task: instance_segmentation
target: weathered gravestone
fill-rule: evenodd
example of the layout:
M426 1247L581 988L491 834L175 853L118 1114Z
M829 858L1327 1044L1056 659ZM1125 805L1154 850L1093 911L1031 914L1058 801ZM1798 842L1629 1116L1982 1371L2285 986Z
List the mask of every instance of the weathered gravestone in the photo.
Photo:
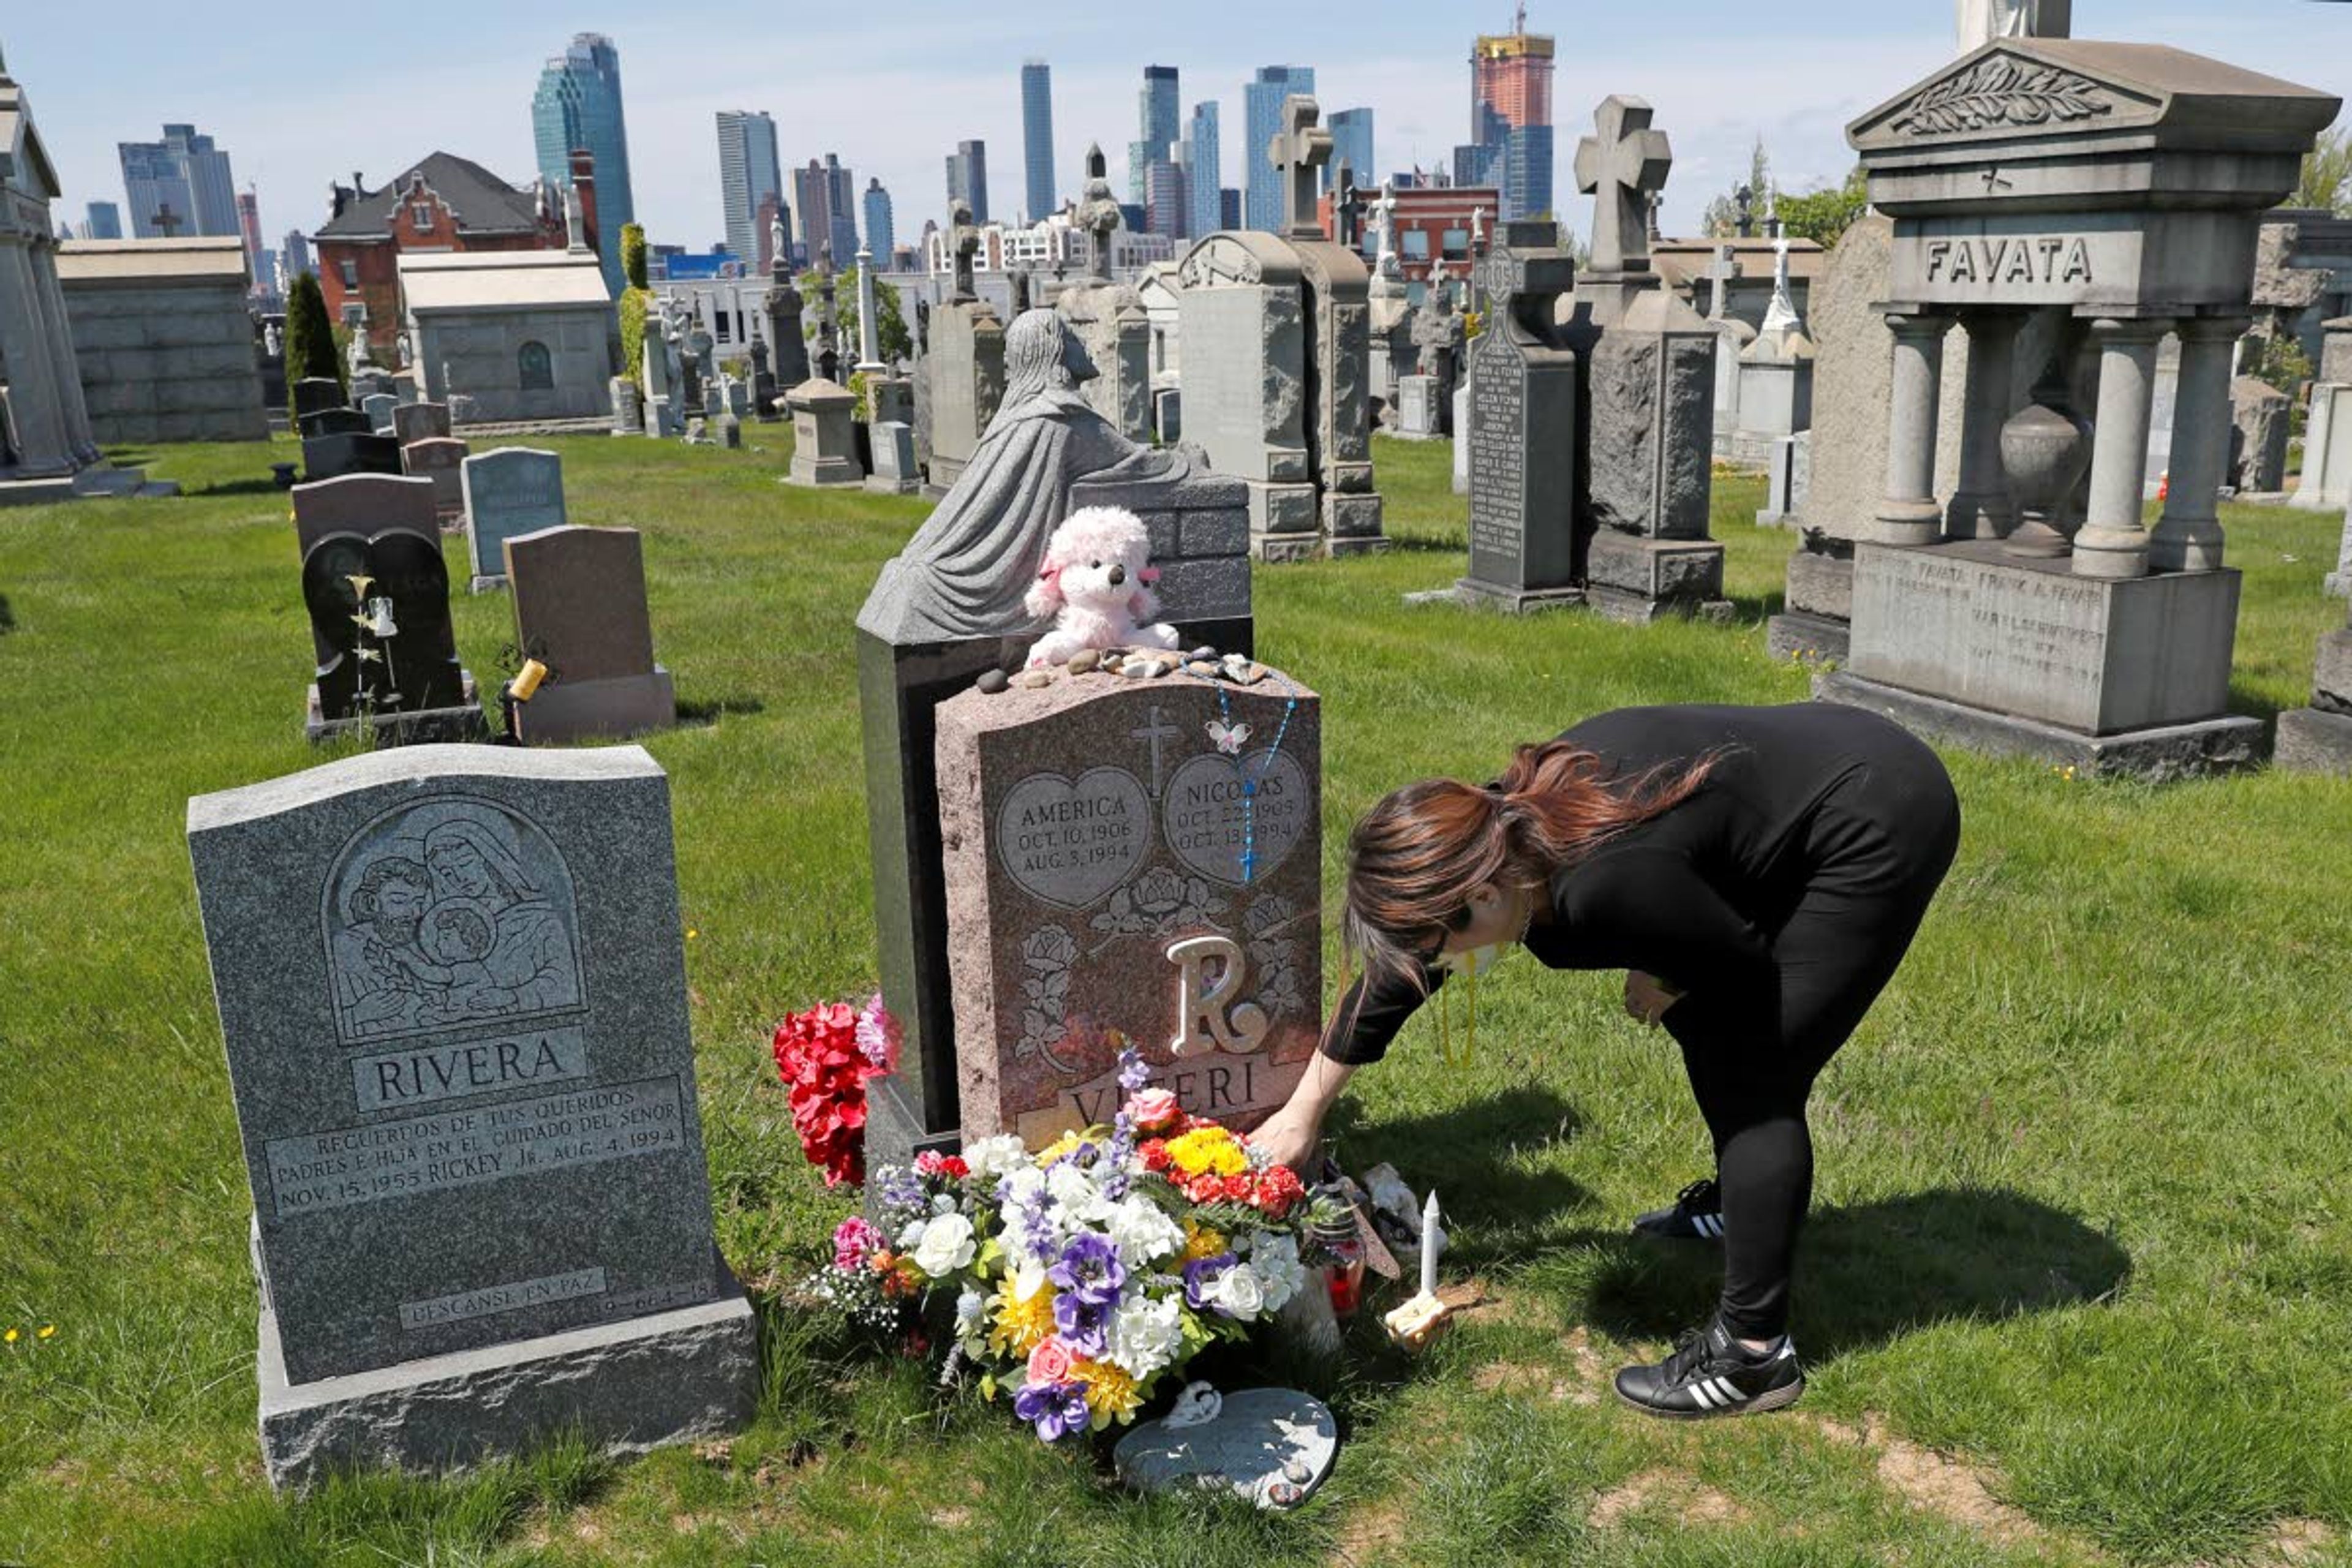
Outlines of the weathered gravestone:
M2310 707L2281 713L2277 722L2275 761L2281 768L2352 777L2352 626L2326 635L2320 644ZM2347 541L2352 541L2352 527L2347 527Z
M1237 479L1204 471L1184 452L1154 452L1125 439L1075 392L1093 368L1065 322L1051 310L1030 310L1006 331L1008 385L1003 407L954 489L879 577L857 619L857 646L877 922L884 996L907 1032L899 1072L869 1088L868 1146L877 1161L905 1160L915 1146L954 1138L960 1124L935 749L935 709L990 669L1017 668L1043 626L1024 607L1054 529L1073 511L1090 506L1121 506L1139 515L1150 530L1164 616L1188 647L1206 644L1245 655L1253 646L1246 497Z
M905 422L890 421L871 425L874 466L865 483L866 489L878 493L914 494L921 488L920 473L917 467L912 426Z
M1456 590L1467 601L1519 612L1582 603L1575 523L1576 432L1580 425L1578 358L1556 321L1558 305L1575 288L1574 261L1558 247L1558 228L1549 223L1503 224L1479 267L1490 325L1474 345L1468 425L1455 438L1467 451L1470 503L1468 570Z
M549 674L535 697L517 710L519 736L528 744L555 744L585 737L630 735L669 726L676 721L676 698L670 673L655 662L647 605L641 534L634 529L592 529L563 526L505 540L505 563L515 602L518 648L546 666Z
M1185 677L1142 681L1103 671L993 694L970 690L939 708L937 752L961 1123L966 1140L1013 1131L1034 1142L1108 1120L1122 1095L1116 1079L1121 1038L1133 1041L1191 1111L1250 1124L1285 1100L1317 1046L1320 1021L1319 706L1317 697L1278 674L1251 687Z
M856 395L835 383L820 378L805 382L793 388L786 400L793 423L794 451L786 481L798 486L821 487L860 484L866 476L856 450L855 421Z
M1723 548L1709 538L1717 332L1671 292L1650 264L1646 241L1649 198L1663 189L1673 161L1667 136L1651 127L1652 108L1640 99L1612 96L1596 111L1597 134L1580 143L1575 165L1580 189L1596 195L1591 268L1577 280L1577 312L1565 336L1582 362L1584 397L1579 435L1580 569L1589 605L1612 618L1638 623L1677 613L1727 619L1731 605L1722 597Z
M450 411L446 403L420 401L396 405L393 414L394 432L404 446L429 438L448 438L451 435Z
M298 422L302 416L349 405L343 387L340 382L331 377L304 377L296 382L292 390L292 408Z
M1001 405L1005 386L1005 326L992 306L972 293L971 250L978 246L978 231L964 225L955 229L956 293L932 313L930 347L926 357L930 445L929 493L941 497L952 489L979 447Z
M373 433L389 436L397 436L394 414L399 406L397 396L388 392L372 394L360 402L360 409L370 422Z
M1811 470L1811 433L1807 430L1774 442L1768 468L1768 503L1756 518L1759 526L1774 527L1785 526L1801 518L1807 502Z
M298 420L298 434L306 439L335 435L376 435L374 421L367 415L357 409L337 405L304 414Z
M2300 481L2290 504L2304 510L2334 510L2352 505L2352 318L2325 322L2323 352L2316 382L2311 389Z
M399 475L403 472L399 445L393 437L354 432L306 437L302 443L304 476L313 482L355 474ZM313 416L323 420L331 415Z
M2263 726L2228 710L2240 574L2227 566L2216 503L2233 431L2229 401L2234 345L2248 319L2261 216L2294 186L2302 159L2341 105L2336 98L2173 49L2139 45L2019 38L1990 46L1890 100L1848 129L1869 175L1872 203L1894 219L1889 319L1895 337L1885 495L1853 557L1852 654L1845 668L1815 680L1817 697L1871 708L1933 735L2084 769L2160 778L2246 764L2259 755ZM2028 315L2053 311L2076 322L2098 355L2095 423L2077 415L2061 377L2036 390L2033 405L2000 422L2011 351ZM1935 494L1940 345L1955 317L1972 336L1958 491L1948 504ZM2160 343L2180 340L2168 498L2153 531L2145 523L2143 492ZM2087 500L2079 530L2063 528L2079 476L2088 470ZM2030 191L2006 172L2033 169Z
M444 527L450 527L462 521L465 506L462 467L471 449L464 440L442 437L429 437L400 447L402 471L410 476L429 479L435 485L436 506Z
M300 1486L346 1468L457 1468L568 1432L613 1453L720 1433L750 1418L758 1385L753 1313L715 1250L695 1089L666 776L635 746L563 754L437 745L359 757L189 803L190 849L254 1208L253 1257L261 1294L258 1368L262 1454L273 1484Z
M472 679L458 661L449 614L447 576L437 535L423 536L405 527L386 527L374 533L328 531L305 550L301 584L320 660L308 696L307 736L315 743L359 735L380 746L474 739L485 727Z
M1282 131L1267 153L1279 172L1285 206L1283 232L1225 231L1204 237L1185 255L1179 271L1187 439L1202 447L1218 471L1236 475L1249 485L1253 552L1265 561L1284 561L1383 549L1383 499L1377 493L1371 456L1370 273L1359 254L1325 237L1317 215L1317 184L1332 146L1313 98L1294 95L1282 105Z
M2352 509L2347 512L2339 550L2339 558L2336 571L2325 579L2325 589L2329 595L2340 597L2352 597Z
M514 447L465 458L460 469L472 593L504 586L506 565L503 546L508 539L564 525L567 521L561 457L549 451Z
M2291 433L2292 398L2261 380L2242 376L2232 382L2231 408L2235 430L2230 483L2242 495L2273 495L2284 490Z
M644 433L645 410L642 390L634 379L616 376L610 379L609 389L614 418L611 433L614 436L638 436Z

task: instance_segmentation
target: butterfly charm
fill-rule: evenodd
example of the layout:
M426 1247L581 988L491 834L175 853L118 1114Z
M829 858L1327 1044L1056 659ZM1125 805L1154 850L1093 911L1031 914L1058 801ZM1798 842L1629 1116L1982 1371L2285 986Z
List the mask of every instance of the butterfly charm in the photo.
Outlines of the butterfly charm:
M1221 753L1238 756L1251 735L1251 727L1245 723L1229 725L1213 719L1206 723L1208 736Z

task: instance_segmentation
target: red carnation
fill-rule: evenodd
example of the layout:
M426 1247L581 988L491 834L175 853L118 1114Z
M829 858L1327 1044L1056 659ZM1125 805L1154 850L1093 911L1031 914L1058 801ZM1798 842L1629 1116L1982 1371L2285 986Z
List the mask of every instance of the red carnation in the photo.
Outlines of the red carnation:
M883 1071L858 1047L859 1013L836 1002L787 1016L774 1032L773 1051L780 1079L787 1086L793 1121L808 1160L824 1169L828 1185L862 1183L866 1081Z

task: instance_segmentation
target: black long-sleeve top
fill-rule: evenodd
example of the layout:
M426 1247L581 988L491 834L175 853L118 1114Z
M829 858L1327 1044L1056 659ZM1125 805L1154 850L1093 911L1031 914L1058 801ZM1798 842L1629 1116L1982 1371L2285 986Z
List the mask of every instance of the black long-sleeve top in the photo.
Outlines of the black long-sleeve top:
M1524 946L1553 969L1627 969L1649 972L1685 996L1672 1009L1673 1032L1685 1040L1734 1030L1763 1045L1778 1034L1780 975L1769 939L1802 897L1811 869L1803 832L1822 798L1885 750L1892 725L1857 710L1805 704L1777 708L1682 706L1621 710L1595 716L1561 737L1596 753L1622 778L1661 765L1712 759L1711 773L1691 796L1664 813L1627 830L1549 879L1551 919L1527 931ZM1432 967L1422 973L1360 977L1341 1000L1323 1040L1323 1054L1349 1066L1379 1060L1416 1008L1444 982L1446 971Z

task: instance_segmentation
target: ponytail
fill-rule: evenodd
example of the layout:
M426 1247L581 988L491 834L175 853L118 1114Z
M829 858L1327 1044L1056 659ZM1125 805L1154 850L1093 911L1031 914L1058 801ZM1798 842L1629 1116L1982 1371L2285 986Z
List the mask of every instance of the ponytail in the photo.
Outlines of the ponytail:
M1574 865L1624 831L1681 805L1705 783L1715 760L1663 764L1620 780L1604 759L1565 740L1520 746L1500 782L1484 788L1447 779L1423 781L1393 792L1359 822L1350 836L1343 942L1370 973L1420 975L1420 961L1466 922L1469 890L1491 881L1517 890L1536 888L1561 868Z

